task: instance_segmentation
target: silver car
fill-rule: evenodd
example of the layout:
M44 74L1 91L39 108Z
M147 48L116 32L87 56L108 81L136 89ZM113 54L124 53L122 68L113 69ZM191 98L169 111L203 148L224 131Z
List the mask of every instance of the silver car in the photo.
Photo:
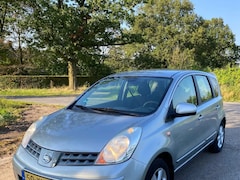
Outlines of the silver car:
M214 153L222 151L224 142L226 121L222 99L216 78L213 74L199 71L165 70L146 70L142 71L126 72L108 76L97 82L76 99L72 104L65 108L42 118L31 125L25 134L21 144L13 158L13 166L16 179L23 180L43 180L47 179L60 180L160 180L173 180L175 172L200 152L207 148Z

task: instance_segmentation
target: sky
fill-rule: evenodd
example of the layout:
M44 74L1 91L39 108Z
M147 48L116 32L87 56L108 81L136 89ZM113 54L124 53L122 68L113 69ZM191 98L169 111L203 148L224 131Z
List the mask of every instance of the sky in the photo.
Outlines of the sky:
M197 15L201 16L205 19L209 20L213 18L222 18L226 26L227 24L235 36L235 41L237 45L240 45L240 0L189 0L193 3L194 7L194 11Z

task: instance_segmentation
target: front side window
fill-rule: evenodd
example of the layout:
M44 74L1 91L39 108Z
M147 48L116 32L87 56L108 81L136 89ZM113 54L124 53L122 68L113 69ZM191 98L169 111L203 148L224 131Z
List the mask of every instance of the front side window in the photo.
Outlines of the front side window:
M196 76L196 82L198 86L199 90L199 91L201 102L205 102L211 99L212 97L213 99L213 93L212 95L211 87L208 80L206 76Z
M184 78L178 85L174 94L172 102L174 110L178 104L181 103L185 102L186 103L191 103L197 105L197 99L196 92L194 84L192 77L193 76L189 76L189 77Z

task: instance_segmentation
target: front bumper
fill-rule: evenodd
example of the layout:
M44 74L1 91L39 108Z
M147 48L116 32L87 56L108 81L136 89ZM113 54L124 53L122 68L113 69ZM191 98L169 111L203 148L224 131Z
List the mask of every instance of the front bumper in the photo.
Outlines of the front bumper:
M132 158L127 161L123 163L112 165L108 165L96 166L98 165L90 166L56 166L52 168L42 166L38 163L36 159L31 156L22 146L20 146L13 158L13 164L14 174L17 180L22 179L22 172L27 171L36 175L48 178L48 179L65 180L123 180L131 180L136 179L140 180L143 179L145 169L145 165L140 162L133 159Z

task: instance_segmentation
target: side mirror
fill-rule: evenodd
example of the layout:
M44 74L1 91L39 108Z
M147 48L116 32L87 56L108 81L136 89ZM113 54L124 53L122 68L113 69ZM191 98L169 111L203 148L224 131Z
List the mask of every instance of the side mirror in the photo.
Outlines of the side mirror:
M182 116L184 116L195 115L197 111L197 109L196 105L189 103L179 103L176 107L176 112L175 112L177 117Z

